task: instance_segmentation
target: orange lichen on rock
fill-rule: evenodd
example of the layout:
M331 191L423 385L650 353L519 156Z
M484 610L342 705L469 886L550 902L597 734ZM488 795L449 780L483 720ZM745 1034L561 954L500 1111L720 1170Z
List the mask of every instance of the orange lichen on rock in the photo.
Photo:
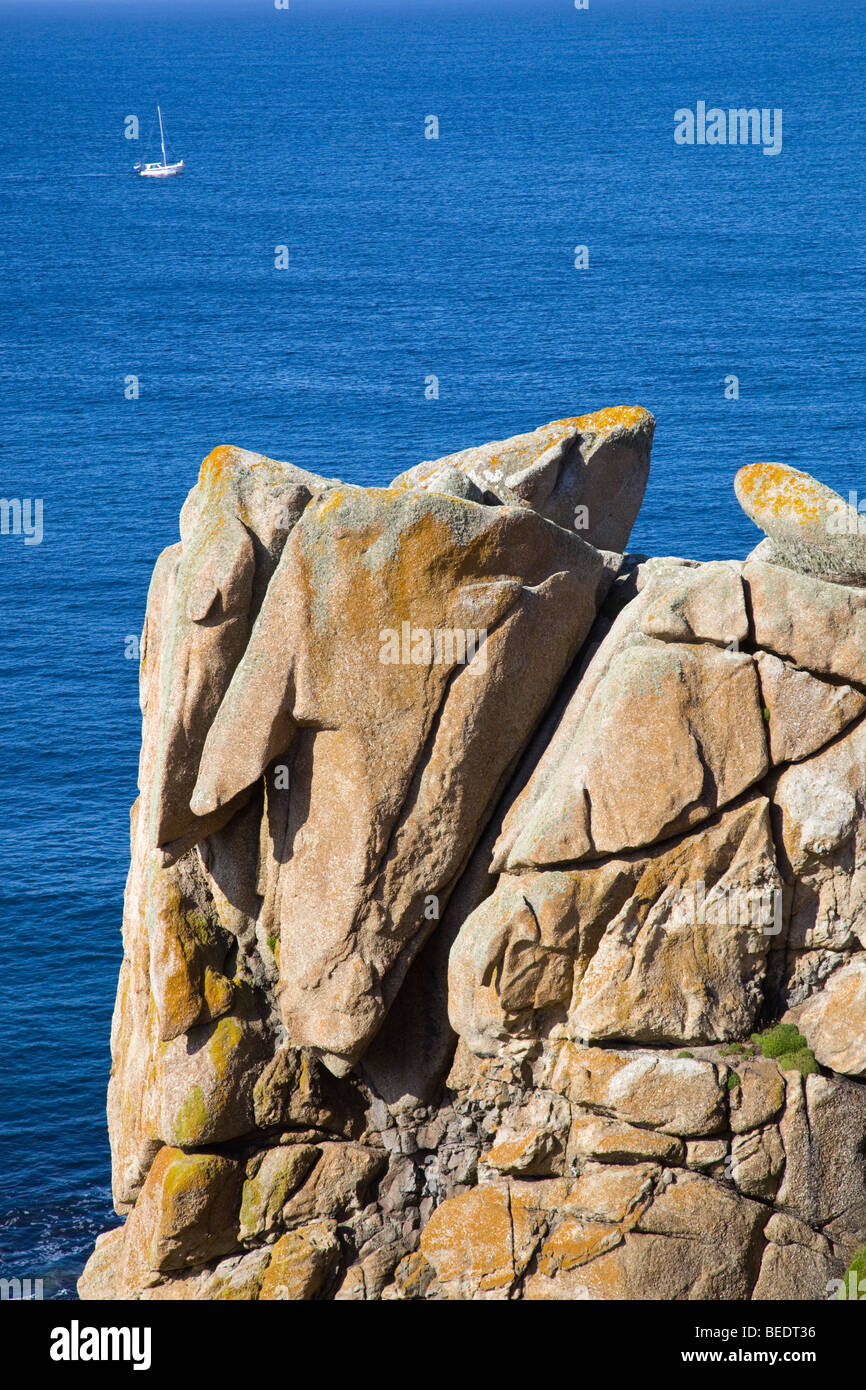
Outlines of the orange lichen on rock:
M617 428L636 428L650 422L653 418L648 411L638 406L616 406L602 409L596 412L572 419L554 423L565 426L574 426L584 431L589 430L598 433L606 433Z
M743 507L753 519L774 517L810 527L816 523L824 524L828 515L828 500L837 496L804 472L779 463L758 462L744 467L737 473L734 484L737 497Z
M215 447L203 461L200 468L199 481L202 487L217 487L226 482L226 476L230 473L235 452L234 446L223 445Z
M759 462L740 469L734 481L735 493L744 511L767 536L773 553L762 557L780 565L839 583L863 585L866 580L866 520L857 508L834 491L805 472L777 463Z
M566 1271L583 1266L620 1243L624 1237L624 1231L622 1227L613 1223L602 1223L571 1218L561 1223L541 1248L538 1260L538 1271L542 1276L553 1278L561 1271Z
M535 511L565 529L580 529L583 539L602 549L623 551L642 499L649 472L649 458L655 422L651 414L639 406L615 406L585 415L554 420L532 431L455 452L433 461L426 461L401 473L391 485L399 491L422 489L489 505L516 506Z
M433 1213L421 1235L421 1253L433 1268L446 1298L463 1298L498 1292L505 1294L526 1266L545 1228L545 1221L523 1200L512 1196L509 1187L489 1184L471 1189L446 1201Z

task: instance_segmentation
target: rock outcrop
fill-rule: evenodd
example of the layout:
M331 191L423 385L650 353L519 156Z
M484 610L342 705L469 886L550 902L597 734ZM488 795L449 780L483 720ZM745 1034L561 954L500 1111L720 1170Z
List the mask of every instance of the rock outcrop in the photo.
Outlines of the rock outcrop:
M100 1238L79 1284L82 1298L323 1300L826 1299L866 1241L866 579L857 537L821 529L835 493L781 465L752 465L737 476L737 494L768 539L746 562L633 557L625 549L647 480L653 418L640 408L612 408L409 468L388 489L354 487L233 448L213 452L181 513L181 540L158 559L148 600L141 669L142 749L113 1036L109 1110L115 1204L125 1223Z

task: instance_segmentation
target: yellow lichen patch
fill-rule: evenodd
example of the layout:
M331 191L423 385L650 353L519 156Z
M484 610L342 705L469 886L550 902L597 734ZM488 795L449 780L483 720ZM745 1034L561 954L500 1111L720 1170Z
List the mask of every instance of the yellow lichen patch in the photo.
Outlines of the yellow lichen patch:
M617 428L635 428L652 419L648 411L638 406L618 406L605 408L596 412L573 419L555 423L565 426L578 428L585 431L590 430L596 433L606 433Z
M152 994L159 1014L161 1041L168 1041L201 1022L217 1019L231 1008L233 993L231 984L218 968L226 949L219 930L198 907L191 906L183 894L173 870L159 872L154 878L151 897L156 919L150 934L151 954L150 969Z
M582 1266L620 1243L624 1237L622 1228L614 1224L571 1219L563 1222L556 1228L541 1248L538 1259L538 1270L541 1275L552 1277L558 1273Z
M209 1155L189 1155L178 1149L166 1146L158 1153L151 1170L150 1184L162 1183L163 1204L183 1202L188 1195L206 1191L213 1177L215 1162Z
M243 1035L243 1026L235 1016L226 1016L219 1020L208 1045L208 1053L213 1063L216 1076L218 1080L226 1075L232 1054L241 1042Z
M491 1186L472 1189L443 1203L432 1215L421 1236L421 1251L441 1280L468 1279L485 1290L507 1287L513 1282L514 1274L510 1205L507 1192Z
M783 520L809 529L816 523L824 524L828 515L828 499L835 499L836 495L805 473L780 463L758 462L744 467L737 473L734 484L736 495L748 514L760 523L762 518L769 520Z
M507 1289L527 1265L543 1228L543 1218L530 1210L524 1201L512 1200L509 1189L490 1184L475 1188L447 1200L433 1213L421 1235L421 1251L443 1285L458 1284L469 1297L473 1290L488 1292Z
M316 515L319 520L324 519L328 514L341 506L345 500L345 496L341 489L337 489L327 494L320 502L316 511Z
M226 486L230 480L237 451L235 446L217 446L203 461L200 469L199 482L202 490L207 492L212 501L217 501L222 498Z
M250 471L262 470L281 469L283 465L267 456L257 456L252 458L247 457L246 462L246 466Z
M312 1086L307 1053L302 1051L301 1055L297 1086L298 1091L305 1099L309 1098L312 1092Z
M545 1130L534 1127L512 1137L497 1138L490 1150L484 1156L484 1162L504 1173L528 1171L540 1157L546 1156L550 1147L550 1139Z
M209 1120L209 1113L202 1088L197 1085L191 1088L181 1105L176 1115L174 1129L178 1143L191 1146L199 1142Z
M234 985L225 975L215 970L209 965L205 965L203 990L205 1002L211 1019L217 1018L231 1008L234 995Z
M392 488L399 490L423 486L443 467L450 465L464 472L477 468L487 480L508 483L508 472L519 471L532 463L554 445L581 431L603 436L617 429L636 429L652 424L652 416L643 408L636 406L617 406L576 417L563 418L506 439L466 449L420 465L401 474L393 481Z
M409 1253L398 1265L394 1274L394 1281L404 1299L412 1300L422 1298L433 1276L433 1270L419 1250Z
M262 1282L260 1296L261 1301L309 1301L320 1291L339 1263L340 1248L336 1238L335 1223L318 1221L288 1233L279 1239L274 1246L270 1261Z

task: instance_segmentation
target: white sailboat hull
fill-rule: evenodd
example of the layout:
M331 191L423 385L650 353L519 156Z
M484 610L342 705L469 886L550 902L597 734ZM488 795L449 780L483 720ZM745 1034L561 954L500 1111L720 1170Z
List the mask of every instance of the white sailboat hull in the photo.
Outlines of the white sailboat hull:
M138 168L137 173L142 177L153 178L164 178L183 174L184 170L184 163L182 161L172 164L154 164L144 165Z

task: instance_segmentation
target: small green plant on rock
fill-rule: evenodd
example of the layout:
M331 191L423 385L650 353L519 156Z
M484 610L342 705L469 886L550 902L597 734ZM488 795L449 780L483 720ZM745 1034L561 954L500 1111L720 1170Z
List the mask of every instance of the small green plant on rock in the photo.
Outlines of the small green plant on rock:
M786 1071L794 1070L804 1076L819 1073L819 1067L814 1055L808 1044L807 1040L799 1031L796 1025L780 1023L760 1033L753 1033L751 1039L765 1057L776 1060L781 1070Z
M782 1071L797 1071L803 1076L819 1074L820 1069L816 1059L811 1049L805 1048L789 1054L784 1054L777 1059L777 1063Z

